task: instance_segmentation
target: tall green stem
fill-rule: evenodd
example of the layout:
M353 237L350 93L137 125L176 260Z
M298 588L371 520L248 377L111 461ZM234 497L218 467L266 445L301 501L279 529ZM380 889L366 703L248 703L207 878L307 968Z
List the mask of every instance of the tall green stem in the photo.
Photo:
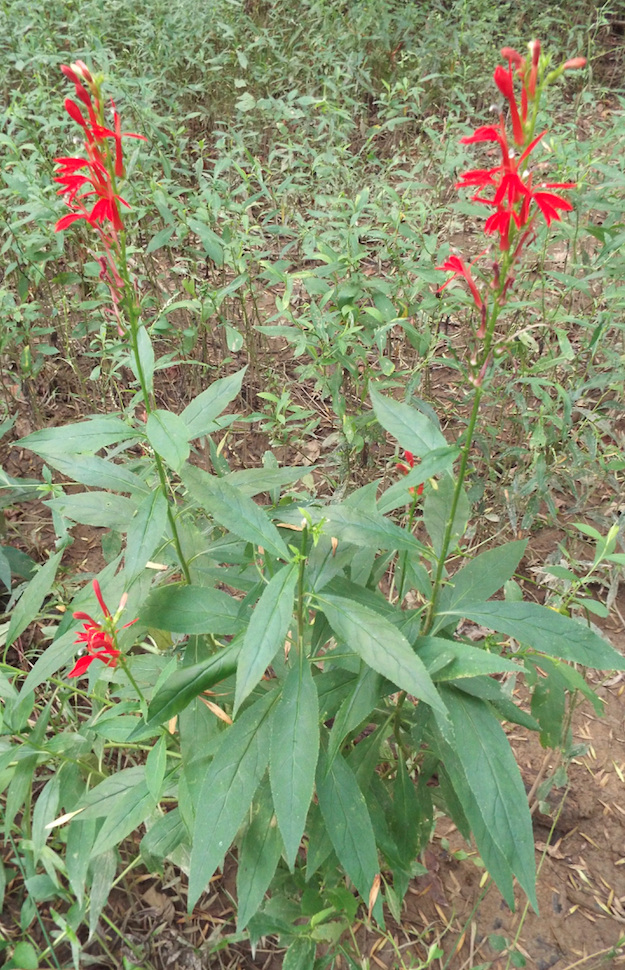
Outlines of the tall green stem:
M438 559L432 594L423 630L424 635L428 633L432 626L439 598L445 563L449 549L456 515L465 478L481 401L484 390L482 383L485 376L484 371L488 365L497 321L501 307L501 300L505 292L507 279L511 266L511 259L508 251L503 256L498 286L494 294L493 304L486 330L483 347L477 364L478 376L474 382L475 392L472 409L467 429L465 442L462 450L460 466L449 516L447 520L441 549Z
M119 270L124 283L124 303L128 322L132 353L147 415L153 411L153 400L140 356L138 344L139 322L139 311L128 269L126 254L125 233L120 234L120 263ZM183 552L173 508L169 498L170 487L166 470L160 455L154 450L155 463L162 491L167 501L167 514L177 555L187 584L191 584L191 577L189 567Z

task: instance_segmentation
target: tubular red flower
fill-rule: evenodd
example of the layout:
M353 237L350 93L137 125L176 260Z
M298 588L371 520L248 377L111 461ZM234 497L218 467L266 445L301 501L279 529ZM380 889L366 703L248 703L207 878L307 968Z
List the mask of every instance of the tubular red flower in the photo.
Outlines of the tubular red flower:
M564 70L579 69L585 67L587 62L586 58L582 57L577 57L568 60L564 63L563 68Z
M500 52L503 59L507 60L513 64L517 67L521 65L524 59L515 49L508 47L503 47Z
M499 90L508 102L512 121L514 141L519 145L523 145L525 139L523 128L514 94L513 83L513 77L510 65L507 71L499 64L494 73L494 80Z
M452 272L452 276L441 286L439 287L437 292L440 292L448 286L456 276L461 275L467 283L472 294L476 307L481 311L483 305L483 301L478 290L470 271L470 267L467 267L464 262L460 257L454 255L448 258L443 265L436 268L439 270Z

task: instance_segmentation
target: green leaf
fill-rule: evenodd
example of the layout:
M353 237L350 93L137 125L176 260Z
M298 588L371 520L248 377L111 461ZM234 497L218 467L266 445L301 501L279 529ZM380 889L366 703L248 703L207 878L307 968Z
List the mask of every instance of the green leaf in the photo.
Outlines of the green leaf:
M281 698L272 719L269 772L274 803L288 865L292 868L300 845L312 796L319 749L319 705L316 687L308 661L304 659L303 666L294 663L285 680Z
M5 648L9 647L24 631L37 615L54 582L57 569L63 554L62 550L51 557L35 575L26 588L13 611L9 625L5 643Z
M262 784L253 811L253 818L243 838L239 852L237 874L237 897L238 901L237 920L237 932L242 932L258 909L273 878L282 850L282 842L274 814L274 808L268 784Z
M32 848L36 865L51 831L46 830L46 825L55 819L59 802L60 788L60 777L57 773L47 782L38 797L33 811L32 828Z
M186 634L195 634L208 633L227 635L238 633L242 627L245 614L241 615L241 603L232 596L214 588L191 585L167 585L154 590L148 598L140 613L140 619L149 627Z
M376 417L381 426L397 440L401 448L409 451L421 458L425 456L431 451L448 447L447 442L438 428L425 414L410 406L387 397L372 389L370 395Z
M253 611L244 639L238 662L234 708L235 712L256 686L278 650L284 647L285 639L293 620L293 601L298 572L297 565L288 565L279 570L264 588L261 596Z
M89 491L70 495L46 501L44 504L61 515L78 523L103 528L109 528L119 532L126 532L131 524L137 505L134 500L108 492L100 491Z
M198 475L198 470L188 464L180 475L192 496L218 523L246 541L262 547L279 558L289 561L290 555L278 531L261 507L224 479L202 473Z
M584 624L539 604L499 601L471 605L467 604L462 610L448 610L446 615L469 619L481 625L512 637L540 652L598 669L625 670L625 659L600 636Z
M192 440L203 436L217 430L216 419L230 402L235 399L240 392L244 375L247 368L243 369L224 378L215 381L195 398L184 410L180 416L187 428L187 440Z
M36 950L29 942L21 941L15 947L12 958L5 966L16 968L20 970L36 970L39 966L39 961Z
M128 529L125 556L125 569L128 585L143 570L161 541L166 527L168 504L167 499L160 488L156 488L141 501Z
M513 661L460 641L448 640L436 637L422 636L415 643L415 649L436 682L509 671L518 673L520 669L519 665ZM442 657L445 663L439 663Z
M418 800L415 785L406 768L403 756L400 751L398 758L396 779L393 788L393 811L391 819L391 831L401 859L405 868L409 868L417 853L419 847L421 822Z
M187 830L182 819L178 805L151 825L141 841L140 848L141 856L146 860L146 864L150 869L155 862L160 863L176 849L187 837Z
M415 653L402 633L384 617L369 609L348 599L324 594L318 598L322 609L335 633L371 667L402 689L418 698L445 715L445 706L432 681L422 661Z
M450 765L446 756L445 763L466 815L471 824L479 851L509 905L514 906L514 897L507 877L500 885L498 872L491 869L489 858L499 855L511 873L515 875L536 910L534 845L531 819L523 782L508 739L498 720L486 702L449 688L441 688L454 729L455 757ZM460 770L475 800L475 805L468 804L455 783ZM476 827L476 807L482 820ZM496 847L496 852L491 852L491 846Z
M48 428L37 431L17 442L17 446L24 447L45 458L49 455L63 457L69 454L93 454L106 446L144 435L131 427L114 415L107 415L92 418L86 421L74 423L65 427Z
M67 831L67 842L65 859L70 887L81 907L83 905L86 882L92 848L96 833L96 819L92 819L82 822L80 814L72 819Z
M190 229L199 237L206 252L210 259L218 265L222 265L223 261L223 253L222 242L220 238L209 226L195 218L188 218L187 222Z
M430 537L435 554L439 556L441 552L446 527L452 505L455 483L450 476L445 476L439 480L437 490L432 489L426 496L423 509L423 521ZM448 551L452 551L457 541L464 533L466 529L469 515L469 504L466 492L462 488L454 519Z
M379 702L381 695L381 685L382 679L376 671L362 663L361 670L352 690L342 703L332 725L328 749L328 759L330 763L339 751L345 737L367 717Z
M29 673L21 689L21 695L34 691L39 685L49 680L56 672L73 658L78 649L76 642L76 630L71 630L54 640L43 652L38 658Z
M38 754L29 754L20 760L15 769L7 790L3 831L7 840L15 818L22 807L30 791L38 759Z
M303 936L295 938L290 944L284 958L282 966L284 970L312 970L315 964L316 944L311 938Z
M9 591L11 588L11 567L9 562L0 545L0 580Z
M510 542L480 554L470 561L451 577L441 594L437 612L442 613L449 609L461 609L463 604L470 602L474 604L482 600L487 600L502 587L513 575L526 549L527 540ZM437 615L432 630L433 634L446 623L445 618Z
M220 681L234 675L241 646L240 642L234 642L206 660L188 667L183 667L174 672L156 693L148 707L148 717L145 724L141 724L128 740L134 740L147 736L157 727L178 714L188 706L194 698Z
M334 537L341 541L361 547L386 550L399 550L419 553L425 551L425 547L409 532L377 513L369 513L363 510L342 505L326 506L320 516L325 520L323 529L325 533Z
M165 775L167 755L167 746L165 736L161 736L154 745L147 758L145 768L145 780L149 793L158 801L162 791L163 782Z
M150 792L144 779L135 786L119 796L117 800L111 804L102 826L97 835L92 851L92 858L101 855L119 844L126 838L147 818L151 815L157 805L157 798Z
M247 709L224 734L222 742L206 774L201 791L194 829L189 878L188 905L191 911L231 844L266 769L269 757L270 715L280 694L274 689Z
M137 349L145 383L145 387L149 395L153 392L153 379L155 363L155 357L152 342L149 334L145 326L139 325L137 332ZM131 357L131 366L136 379L140 383L139 372L134 357Z
M124 466L98 456L76 455L70 457L55 455L46 457L46 463L72 480L88 486L119 492L148 492L148 486L139 476L131 472Z
M175 230L175 226L166 226L154 235L151 239L146 249L146 254L152 253L169 244L169 242Z
M189 456L190 450L188 443L188 429L181 417L169 411L158 409L150 413L147 421L146 430L149 441L155 452L175 471L179 471Z
M413 499L409 489L417 487L423 483L441 473L450 469L454 461L460 453L458 447L453 446L434 450L426 454L422 461L405 476L385 491L378 501L377 505L379 513L386 514L399 508L412 503Z
M329 765L325 752L321 748L317 773L317 792L320 808L337 857L363 899L367 904L374 880L379 871L376 844L372 825L364 798L352 770L339 753Z
M116 874L116 854L111 848L99 857L93 868L93 875L91 891L89 917L90 939L94 936L102 910L106 904Z
M132 791L145 780L145 768L143 764L123 769L113 775L108 776L99 784L88 791L79 802L77 809L81 809L80 819L84 821L91 818L97 818L107 816L112 812L116 805L129 791Z
M310 466L288 467L277 468L251 468L229 473L225 477L228 482L238 488L244 495L251 497L262 492L268 492L299 480L311 472Z

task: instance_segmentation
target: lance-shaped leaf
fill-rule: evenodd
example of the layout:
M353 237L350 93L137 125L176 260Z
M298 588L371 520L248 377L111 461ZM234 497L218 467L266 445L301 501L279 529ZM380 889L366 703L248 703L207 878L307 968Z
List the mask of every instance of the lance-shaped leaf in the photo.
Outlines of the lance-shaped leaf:
M379 872L375 836L366 803L352 770L339 753L330 765L322 748L317 773L317 792L320 808L337 857L363 899L367 903L375 877Z
M523 782L509 742L497 718L486 702L450 688L442 688L454 730L454 758L444 760L464 811L472 826L480 854L490 869L490 859L497 859L492 875L498 883L503 872L502 861L517 879L536 910L534 843L531 819ZM508 878L504 876L500 888L510 906L515 903ZM474 804L463 796L464 781L473 795ZM476 808L483 821L476 828Z
M194 634L209 633L225 635L237 633L242 628L241 603L228 594L210 587L191 585L180 586L168 585L153 591L141 611L140 618L147 626L179 633Z
M54 511L78 523L96 527L107 528L120 532L126 532L130 526L138 504L132 499L112 493L101 491L93 491L74 494L46 501L45 504Z
M520 672L520 665L511 660L463 642L434 637L424 636L418 638L415 643L415 649L435 681L444 681L502 672Z
M316 686L309 664L306 659L301 667L295 662L284 682L282 696L272 720L269 774L278 823L284 844L286 862L292 868L300 845L313 792L319 747L319 706Z
M382 694L381 686L383 681L377 672L363 663L360 674L354 684L353 688L341 705L332 726L328 748L328 760L330 764L338 752L347 734L354 729L368 716L378 703Z
M237 932L242 932L258 909L273 877L282 851L282 843L275 816L269 785L265 783L261 787L255 801L253 818L243 838L239 854L239 863L237 871Z
M149 486L137 475L124 466L98 456L82 455L74 455L69 457L65 455L46 455L46 463L60 472L71 480L91 487L120 492L143 493L149 491Z
M21 634L37 615L45 598L49 592L55 579L57 569L64 551L59 551L48 560L35 575L20 598L12 614L4 647L8 648Z
M207 435L216 429L215 419L221 414L224 409L240 392L243 378L247 369L246 368L213 382L186 407L180 416L187 428L187 441Z
M17 444L34 452L44 458L48 455L58 455L62 457L68 454L92 454L107 446L130 438L143 436L141 432L134 429L114 415L103 415L81 422L71 424L65 427L46 428L35 432L20 440Z
M449 579L440 596L437 613L442 613L450 609L461 609L464 604L486 601L500 589L513 575L526 549L527 539L507 543L494 549L488 550L473 558ZM432 628L433 634L448 622L445 618L437 615Z
M188 442L188 429L181 417L169 411L158 409L150 413L147 421L146 430L149 441L156 453L162 457L172 469L178 472L189 456L190 450Z
M182 478L193 498L197 502L221 525L244 540L260 546L282 559L289 560L290 555L278 531L262 509L252 500L227 481L204 473L188 464L182 472Z
M235 674L241 642L234 642L206 660L187 667L182 667L173 673L156 693L148 707L148 717L145 724L140 724L130 737L129 741L148 736L160 725L178 714L188 706L194 698L204 691L209 689L222 680Z
M324 532L342 541L361 547L386 550L398 550L416 553L427 552L426 548L409 532L377 513L373 513L357 508L352 508L343 504L339 506L327 506L318 517L324 519Z
M284 646L285 639L293 620L293 603L295 584L297 580L297 568L294 564L284 567L276 573L265 587L251 617L244 639L238 662L235 698L235 713L245 699L257 685L278 650Z
M201 790L195 822L189 876L188 905L191 911L231 844L266 769L269 757L270 715L278 698L278 691L274 690L248 708L224 733L223 740L207 771Z
M425 414L406 404L382 395L375 390L371 390L370 395L376 417L381 426L397 440L401 448L407 450L420 457L424 457L428 452L447 447L447 442L441 432L436 426Z
M372 668L402 689L415 696L445 716L445 706L432 681L422 660L417 656L404 636L389 620L370 609L345 598L327 595L317 597L322 609L335 633Z
M595 668L621 670L625 669L625 658L589 627L578 621L536 603L497 601L484 603L468 604L461 609L449 609L445 615L469 619L485 627L513 637L520 642L546 654Z
M153 813L157 803L157 796L150 792L145 779L131 789L122 794L107 813L103 824L97 835L92 851L93 858L113 848L126 838L147 818Z
M167 520L167 500L160 487L147 495L140 504L136 514L132 520L128 529L125 559L125 570L129 582L144 569L162 539Z
M436 555L440 555L456 484L450 476L445 476L438 482L438 488L427 493L423 508L423 518L425 526L432 541L432 546ZM450 546L448 551L452 549L457 541L465 532L469 515L469 504L466 492L462 488L459 498L450 535Z

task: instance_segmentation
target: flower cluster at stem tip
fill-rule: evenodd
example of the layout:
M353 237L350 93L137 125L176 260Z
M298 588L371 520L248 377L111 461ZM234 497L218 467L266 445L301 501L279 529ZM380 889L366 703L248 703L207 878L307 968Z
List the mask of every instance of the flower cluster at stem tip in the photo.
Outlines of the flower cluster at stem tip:
M566 70L584 67L586 60L580 57L568 60L553 71L547 72L549 60L542 54L540 40L534 40L528 44L530 55L527 59L508 46L500 51L508 66L499 65L494 72L494 82L507 105L512 129L512 147L510 141L503 110L497 124L478 127L474 133L461 139L464 144L492 143L498 146L501 156L500 164L491 168L472 169L461 174L456 188L476 187L472 199L493 210L485 222L484 230L487 235L498 235L502 261L493 261L493 280L489 287L496 293L496 298L502 305L513 280L510 271L533 236L536 216L540 212L548 225L560 218L560 211L570 211L574 206L558 192L576 188L576 183L534 183L534 174L528 168L530 155L548 132L534 135L541 94L546 87ZM451 272L452 276L438 289L439 293L459 275L465 280L482 321L475 336L483 340L487 327L487 297L481 293L471 271L473 264L467 265L461 257L452 254L438 270ZM515 88L520 86L520 104Z
M118 191L117 180L125 177L125 168L122 141L126 137L145 140L145 136L130 132L122 132L120 117L111 99L113 128L106 126L104 116L104 103L101 92L102 78L92 74L86 64L80 60L70 65L61 65L61 72L74 84L76 101L66 97L65 108L68 114L83 130L85 156L67 156L56 158L57 172L54 181L61 186L57 191L72 211L57 221L55 231L62 231L81 219L98 231L106 256L96 257L101 267L100 278L107 283L111 293L114 312L120 336L124 335L124 323L119 307L124 297L124 282L120 274L121 248L119 234L125 230L120 207L130 207Z
M71 678L84 676L94 660L98 659L108 666L115 667L122 652L117 647L117 624L127 602L127 593L123 594L116 614L112 615L102 595L98 581L93 579L93 590L104 615L104 620L99 623L88 614L80 611L72 613L74 618L83 621L83 628L74 642L81 645L86 650L85 654L79 657L75 665L67 676ZM125 629L138 621L135 619L121 627Z

